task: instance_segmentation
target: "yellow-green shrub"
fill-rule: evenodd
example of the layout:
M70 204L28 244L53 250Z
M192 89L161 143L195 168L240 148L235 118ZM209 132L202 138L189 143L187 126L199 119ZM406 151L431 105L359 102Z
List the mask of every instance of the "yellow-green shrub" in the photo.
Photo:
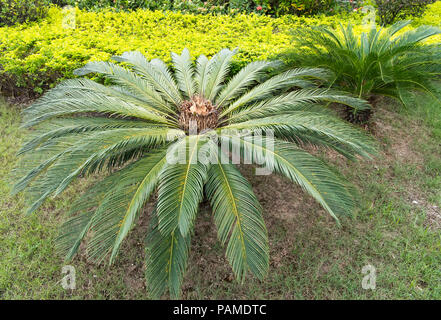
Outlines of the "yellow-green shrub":
M39 23L10 27L0 28L0 81L3 91L21 93L33 90L38 93L55 83L59 79L72 77L72 71L91 60L108 60L113 55L132 50L139 50L149 58L157 57L170 62L170 51L179 52L187 46L195 57L200 54L212 55L224 47L239 47L239 53L236 58L236 68L253 60L269 58L290 46L291 36L290 29L306 25L322 24L335 25L340 21L334 17L301 18L293 16L286 16L276 19L260 15L212 16L141 10L130 12L119 12L109 11L95 12L75 11L75 28L63 28L63 13L61 9L51 8L48 17Z
M418 26L421 25L432 25L441 26L441 1L438 1L434 3L429 5L422 16L414 20L414 25Z
M358 26L354 28L358 33L364 30L360 24L362 16L356 13L346 17L332 16L300 17L287 15L277 18L253 14L249 15L241 14L235 16L221 15L198 15L142 10L131 12L118 12L112 11L88 12L75 9L75 23L68 24L68 28L63 28L66 14L60 9L50 7L48 17L40 22L0 28L0 87L3 92L15 94L40 93L45 89L52 86L61 79L73 77L72 71L90 61L97 60L109 60L111 56L132 50L139 50L149 58L160 58L170 62L170 51L180 52L184 47L189 48L195 58L201 53L210 56L225 47L239 47L239 53L236 57L235 64L236 69L251 61L270 58L292 46L290 30L308 25L325 25L336 26L340 23L345 24L350 22ZM435 17L440 14L440 1L429 7L423 18L417 19L416 24L431 24L440 23Z

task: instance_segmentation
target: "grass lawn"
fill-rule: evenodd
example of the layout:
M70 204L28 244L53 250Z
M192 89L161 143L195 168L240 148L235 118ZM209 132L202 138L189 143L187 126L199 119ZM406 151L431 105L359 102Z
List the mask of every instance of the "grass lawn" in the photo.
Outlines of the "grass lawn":
M441 110L438 102L419 96L413 98L412 109L405 110L388 100L382 100L377 107L371 129L380 143L380 154L375 160L352 163L334 154L325 155L358 187L360 203L358 212L351 218L343 218L341 228L308 196L285 179L275 176L258 176L251 179L257 195L263 206L270 239L270 273L264 282L249 278L243 285L236 283L216 236L208 206L202 205L193 239L188 271L183 287L183 298L190 299L441 299ZM0 299L149 299L145 288L143 243L146 229L146 219L141 218L137 227L130 233L115 264L111 266L88 264L84 250L70 263L76 270L76 290L66 290L61 287L63 259L55 253L53 242L64 213L73 200L92 180L83 179L67 190L61 197L47 201L37 213L30 216L23 215L24 200L22 195L11 197L9 193L12 184L10 172L16 161L16 154L25 131L19 128L20 118L19 108L0 101ZM377 279L374 291L362 289L362 267L369 264L375 267ZM243 168L247 175L252 176L252 168ZM145 214L152 208L148 205Z

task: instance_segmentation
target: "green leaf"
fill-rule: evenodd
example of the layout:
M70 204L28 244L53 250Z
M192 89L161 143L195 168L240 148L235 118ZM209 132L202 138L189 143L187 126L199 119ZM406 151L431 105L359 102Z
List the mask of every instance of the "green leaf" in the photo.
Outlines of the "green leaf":
M242 137L235 135L230 135L222 134L221 139L227 143L240 148L244 154L252 155L252 162L263 165L269 170L274 171L283 175L299 185L319 202L331 215L338 222L337 215L348 215L352 213L354 208L354 200L348 183L338 176L320 160L290 143L268 137L261 142L257 142L251 137Z
M226 252L227 259L231 265L238 280L242 283L245 279L247 272L249 271L261 280L267 274L269 263L269 254L267 234L262 215L262 210L257 199L254 194L250 185L233 164L230 164L227 157L219 149L219 163L212 165L208 173L208 180L206 184L206 189L207 197L210 201L214 214L214 220L217 227L219 239L223 245L228 241Z
M160 232L156 212L152 212L150 227L146 241L147 245L146 252L146 270L147 286L150 293L154 298L159 299L168 286L171 297L177 299L180 297L181 289L190 250L190 243L191 237L189 232L186 236L182 236L181 232L177 229L169 234L164 234L164 232Z
M135 172L131 172L132 177L123 177L120 182L121 186L126 184L125 179L131 179L144 176L141 182L137 185L136 190L128 206L120 225L112 252L110 259L110 263L112 263L116 255L123 240L127 235L143 206L155 189L160 172L166 163L166 155L167 149L163 149L162 151L152 153L145 158L140 160L139 171Z
M214 99L221 88L224 81L229 72L232 58L237 51L237 49L231 50L227 49L223 49L211 58L208 63L207 70L207 77L206 87L203 87L204 97L209 100L214 101Z
M175 69L175 76L177 80L179 87L182 92L186 94L187 98L191 99L194 95L195 91L195 86L193 76L194 78L194 70L189 51L186 47L179 56L177 53L172 53L172 59Z
M179 230L184 237L190 232L201 200L203 195L203 186L206 178L207 166L198 161L198 152L203 143L201 136L197 135L195 136L189 136L181 142L176 144L178 149L185 154L184 164L179 163L173 164L168 163L162 172L160 178L160 182L158 190L158 196L157 213L159 221L159 229L165 235L172 234L175 230Z

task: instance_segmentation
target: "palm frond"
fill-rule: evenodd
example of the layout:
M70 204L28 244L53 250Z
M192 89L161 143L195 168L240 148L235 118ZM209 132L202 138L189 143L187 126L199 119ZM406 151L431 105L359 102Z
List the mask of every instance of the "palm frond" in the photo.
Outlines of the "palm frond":
M182 101L182 97L169 69L161 60L155 59L149 62L147 60L139 51L132 51L130 52L125 52L120 56L114 56L112 57L115 61L124 62L131 64L136 72L141 75L168 101L178 106Z
M176 125L176 121L173 121L158 113L147 109L143 106L135 104L116 96L112 96L90 90L64 90L63 85L60 85L49 91L35 102L29 107L23 111L23 127L29 127L34 126L48 119L63 116L82 115L92 112L121 117L133 117L149 121L172 125Z
M160 229L156 212L154 212L150 224L150 229L146 241L147 245L146 254L146 272L147 284L149 291L154 298L158 299L165 291L168 286L171 298L179 298L184 275L190 250L191 233L187 233L184 237L178 229L170 233L164 234Z
M34 182L28 189L29 199L31 203L28 213L35 211L46 198L51 194L58 195L80 174L89 173L99 170L107 163L113 167L119 156L122 156L123 163L143 153L143 148L158 146L182 136L183 132L179 130L171 130L167 128L163 130L140 128L124 129L126 128L92 133L88 135L73 145L67 145L68 148L63 150L57 149L57 153L48 160L43 158L43 162L38 166L34 166L22 179L18 181L15 188L16 192L21 190L32 182ZM126 152L130 152L130 156L125 158Z
M222 90L216 98L215 102L218 108L222 108L224 104L228 103L229 101L234 99L245 92L246 88L247 89L257 81L268 68L277 66L278 62L259 61L255 61L250 63L239 71L228 83Z
M205 90L207 84L208 78L208 68L209 62L208 58L204 55L200 55L197 60L196 63L196 72L195 79L196 89L199 94L199 95L204 96L205 94L204 90Z
M299 109L307 111L311 105L322 102L343 104L351 107L357 110L362 110L369 109L370 105L365 100L353 97L343 92L335 90L313 88L315 89L301 89L269 99L251 105L243 108L238 111L233 113L227 118L220 123L235 123L252 119L299 110Z
M354 208L354 200L347 182L338 176L320 160L316 158L292 144L284 141L270 138L265 139L261 142L256 143L252 137L242 137L237 135L221 133L220 139L225 143L240 149L245 154L252 156L252 161L257 164L263 165L268 169L281 174L298 184L321 204L324 209L338 222L338 215L347 215L352 213Z
M252 132L272 130L275 136L281 138L295 141L298 140L305 142L315 142L310 140L311 136L315 136L319 142L323 142L328 146L346 156L356 154L366 157L370 157L376 151L374 140L366 135L359 129L351 126L339 119L323 112L299 111L293 111L278 115L258 118L243 122L228 125L217 131L221 133L225 131L232 130L248 130Z
M177 144L176 152L182 152L179 156L183 155L176 164L171 164L169 162L162 172L160 178L161 181L159 185L158 192L157 214L159 221L159 230L165 235L169 235L176 231L181 233L185 237L190 231L197 213L198 207L203 195L203 185L205 181L208 167L197 160L200 147L206 142L198 135L188 137ZM172 150L171 154L176 151Z
M231 164L226 155L219 150L219 160L217 164L213 164L208 173L208 180L206 184L206 193L214 213L214 220L217 227L218 237L221 243L224 244L228 241L226 252L227 259L232 267L237 279L242 283L245 279L247 273L250 272L261 280L267 274L269 262L268 261L268 240L265 226L262 215L262 210L254 194L250 185L233 164Z
M143 100L146 102L145 107L151 109L164 113L175 113L162 98L150 83L129 70L110 62L95 61L87 63L84 67L75 70L74 75L83 76L92 73L99 73L112 80L116 84L138 98L137 100ZM91 87L95 89L99 86L89 84L78 88L85 90L90 90ZM106 88L105 91L111 91L112 89L107 87L101 86L101 88ZM125 93L124 98L126 99L130 99L129 95ZM115 90L111 93L115 94Z
M206 86L201 88L204 93L204 97L209 100L213 101L220 89L230 69L231 64L231 60L234 55L237 51L237 49L231 50L227 49L223 49L211 58L207 66L207 73L206 75L207 79Z
M32 133L28 137L28 142L27 140L17 154L20 155L39 147L44 143L50 140L68 135L77 134L94 131L106 131L111 129L126 128L154 128L152 127L161 128L154 124L150 124L143 122L123 119L105 118L84 118L80 119L76 118L65 118L63 119L55 119L47 123L45 123L35 128Z
M113 261L124 238L125 238L139 214L143 206L155 189L159 175L166 163L166 155L167 149L164 148L158 152L150 154L139 162L139 171L130 170L130 175L123 176L119 183L119 188L123 188L127 185L133 184L133 181L138 181L139 177L143 177L141 182L137 186L122 220L120 221L116 239L113 247L110 259L110 264Z
M102 261L111 251L110 263L112 263L123 240L139 216L140 212L156 185L160 171L166 163L166 156L167 148L164 147L114 173L97 183L76 201L69 215L71 216L63 225L60 234L57 239L57 246L61 252L66 254L66 259L71 259L78 250L79 245L88 231L93 230L88 246L88 256L97 261Z
M194 75L194 70L189 51L186 47L179 56L177 53L172 53L172 59L175 69L175 76L177 80L180 89L190 100L194 96L195 92Z
M256 86L229 105L220 115L221 118L240 108L248 103L266 99L275 93L281 90L293 87L298 87L302 88L312 86L313 84L312 79L317 79L322 80L329 79L330 73L323 69L319 69L304 68L300 69L292 69L275 76Z

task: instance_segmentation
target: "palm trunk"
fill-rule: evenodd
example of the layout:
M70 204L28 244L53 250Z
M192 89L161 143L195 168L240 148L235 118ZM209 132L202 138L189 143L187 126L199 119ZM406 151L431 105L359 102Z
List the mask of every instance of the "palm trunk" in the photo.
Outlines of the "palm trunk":
M350 122L352 123L359 124L367 124L370 120L373 113L373 109L375 106L376 100L377 100L375 96L371 96L367 99L369 103L372 107L373 108L364 110L356 111L352 108L347 106L345 108L345 119Z

